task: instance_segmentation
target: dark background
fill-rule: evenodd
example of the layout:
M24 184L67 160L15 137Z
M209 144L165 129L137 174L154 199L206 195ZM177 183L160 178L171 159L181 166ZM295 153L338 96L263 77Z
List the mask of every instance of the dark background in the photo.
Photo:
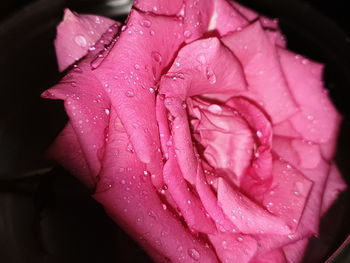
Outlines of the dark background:
M41 4L35 6L35 11L24 8L28 4L34 2L28 0L2 1L0 9L0 23L6 24L2 32L0 26L0 74L1 78L0 129L0 263L59 263L81 262L88 263L111 262L150 262L149 258L136 246L134 242L105 215L102 208L89 197L90 193L71 176L61 169L42 159L42 153L66 122L61 102L46 101L39 98L40 92L54 84L61 77L57 73L54 50L51 41L54 37L54 27L59 21L63 7L68 6L77 11L105 14L118 18L123 17L98 6L101 1L91 0L40 0ZM347 90L350 86L350 39L343 31L350 32L350 24L348 20L348 10L344 0L336 0L326 3L319 0L303 0L300 21L307 21L295 26L296 17L288 17L288 12L280 13L275 10L283 10L283 2L294 2L285 0L274 1L240 0L245 4L272 16L282 14L281 22L283 31L287 36L291 49L327 64L325 77L330 93L338 108L345 117L337 157L338 163L344 175L349 176L349 106ZM305 262L322 262L344 239L349 231L347 204L348 197L342 194L339 204L333 208L323 222L322 241L313 242ZM315 8L336 23L329 26L329 21L319 21L319 16L309 20L302 16L304 11L313 16L315 12L309 12L308 6ZM8 21L13 20L14 16L19 24L12 28ZM31 11L39 14L29 20L25 19ZM335 50L334 54L328 55L328 50ZM47 8L43 4L50 4L53 8ZM345 259L336 262L350 262ZM16 15L20 11L23 17ZM17 26L21 23L30 25ZM275 5L279 8L269 8ZM309 38L304 35L313 36Z

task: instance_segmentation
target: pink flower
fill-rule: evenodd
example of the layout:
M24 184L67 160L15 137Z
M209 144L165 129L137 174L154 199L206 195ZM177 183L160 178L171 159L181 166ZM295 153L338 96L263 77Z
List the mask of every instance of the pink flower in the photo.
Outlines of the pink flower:
M138 0L134 6L124 26L99 16L73 14L67 9L63 22L59 25L55 45L61 70L74 63L60 83L45 92L43 97L64 100L69 122L50 149L50 155L75 175L88 187L95 190L94 198L104 205L107 213L133 237L158 262L288 262L300 262L310 237L317 234L320 217L325 213L345 185L332 159L335 151L337 132L341 118L327 96L321 80L323 66L287 50L276 21L259 15L236 3L223 0L152 0Z

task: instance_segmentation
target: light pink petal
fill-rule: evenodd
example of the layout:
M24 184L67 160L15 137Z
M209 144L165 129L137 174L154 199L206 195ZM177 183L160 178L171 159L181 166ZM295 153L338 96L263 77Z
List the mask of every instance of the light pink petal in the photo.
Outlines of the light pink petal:
M254 152L255 157L253 160L251 167L250 175L254 177L259 178L261 181L270 179L271 175L272 159L271 153L272 131L271 124L269 120L262 110L252 102L244 98L239 97L235 97L226 102L226 105L231 107L235 110L246 120L253 132L255 137L256 144L255 154Z
M288 137L301 138L300 134L294 129L289 119L274 125L273 128L275 137L276 136L284 136Z
M314 143L302 140L294 139L291 143L292 148L294 148L298 154L299 156L300 161L300 165L302 168L311 169L315 168L321 160L321 155L319 145Z
M251 234L265 233L276 234L286 234L290 233L290 229L283 221L271 214L266 210L262 207L255 203L243 194L236 189L231 186L223 179L219 177L218 182L218 201L224 212L230 219L238 228L242 233Z
M135 153L128 151L128 146L130 142L127 134L120 121L116 116L116 112L112 110L111 115L109 139L106 148L106 152L101 173L101 178L94 198L100 202L105 208L108 214L119 224L142 246L151 254L156 255L158 259L163 258L167 258L172 262L206 262L211 263L218 262L213 251L195 238L183 227L179 219L174 216L170 211L164 209L161 201L157 195L151 182L149 175L145 175L144 172L146 165L139 161Z
M222 40L232 51L238 58L243 67L248 86L248 93L244 95L250 97L255 101L262 105L274 123L277 123L287 119L297 111L293 98L289 90L279 63L279 59L277 54L275 45L273 45L262 28L260 22L256 22L246 27L242 31L231 34L222 38Z
M171 17L157 16L132 10L129 16L126 27L124 27L119 39L107 56L102 56L102 61L93 65L94 73L98 76L109 95L129 136L136 153L142 162L148 163L152 162L160 164L161 156L158 150L160 146L155 110L155 94L154 96L155 85L158 81L162 70L167 67L182 40L173 34L175 32L180 32L179 19ZM145 19L150 22L145 24Z
M177 163L172 149L169 155L169 158L164 166L163 174L165 183L167 184L169 192L172 196L177 204L184 218L190 229L200 232L205 233L215 233L215 227L213 223L210 218L206 216L205 211L200 201L191 191L188 186L186 181L185 181Z
M184 29L183 34L186 44L200 38L207 32L209 27L210 21L214 11L214 1L208 0L184 0Z
M159 15L175 16L179 13L183 5L183 1L181 0L135 0L133 6L133 7L138 9L144 12L150 12Z
M232 111L232 108L202 102L197 99L193 104L192 110L198 122L198 123L194 129L194 132L199 134L198 143L204 147L203 155L209 164L220 174L225 173L238 187L251 161L253 152L254 139L251 132L251 129L242 117L236 112Z
M96 181L90 171L85 157L82 151L76 134L71 124L68 122L64 129L61 132L50 147L47 156L54 159L72 174L78 178L81 182L89 188L94 188Z
M269 191L264 195L263 202L268 211L282 219L292 230L296 230L299 222L302 215L312 187L313 183L287 162L281 161L275 158L273 165L273 172L272 170L273 177L271 186Z
M210 216L214 221L219 231L224 232L234 232L232 233L239 232L237 228L226 216L223 212L221 207L218 206L217 200L216 196L208 184L206 179L203 173L203 168L199 164L197 171L196 189L199 196L204 207Z
M299 139L295 139L288 137L274 136L273 149L276 153L291 164L301 169L312 169L316 167L322 158L319 145L312 142Z
M246 263L251 262L251 260L254 256L256 252L257 248L257 243L255 239L247 235L237 234L229 234L219 233L215 235L208 235L211 242L215 249L218 256L222 263L234 263L232 262Z
M308 238L318 233L318 230L321 213L322 197L324 192L326 180L327 180L329 169L329 165L326 161L322 160L315 169L303 169L302 171L305 177L306 177L313 182L313 186L305 207L300 221L296 232L290 234L286 236L276 235L260 235L256 237L261 244L259 248L259 253L264 253L272 249L279 248L288 244L293 243L301 239Z
M326 187L324 193L322 203L321 213L322 215L327 212L327 211L331 206L337 198L340 193L346 189L346 184L339 171L337 167L334 163L332 163L330 169L329 175L327 181Z
M234 31L239 30L248 24L247 19L240 14L230 3L229 1L223 0L215 0L214 3L214 11L211 18L209 26L209 30L211 31L213 30L218 32L220 36L223 36L230 32Z
M291 122L295 130L302 134L304 139L320 143L326 142L336 136L340 120L340 116L331 102L323 85L321 76L323 67L322 65L312 62L305 58L283 49L278 49L282 67L289 85L292 93L301 110L301 111L291 118Z
M89 48L93 46L96 42L107 29L116 22L109 18L95 15L79 15L65 8L63 21L57 26L57 33L55 41L55 46L59 69L61 72L69 66L73 64L87 53Z
M308 244L309 239L307 237L296 242L283 247L283 250L289 263L297 263L302 262L303 257Z
M261 255L259 255L250 263L289 263L289 261L287 261L284 253L282 249L276 249Z
M246 85L241 66L230 50L223 45L218 38L208 38L196 41L181 48L173 64L167 73L161 78L160 93L164 94L169 97L171 96L178 97L184 100L188 97L197 95L221 93L230 97L238 91L246 90Z

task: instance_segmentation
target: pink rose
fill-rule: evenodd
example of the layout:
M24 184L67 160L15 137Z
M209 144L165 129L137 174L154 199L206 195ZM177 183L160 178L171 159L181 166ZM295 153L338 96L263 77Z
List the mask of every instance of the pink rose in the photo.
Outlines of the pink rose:
M134 6L124 26L107 18L88 15L78 15L66 10L64 19L59 26L55 45L61 70L74 63L60 83L45 92L43 97L64 100L69 122L54 143L50 151L51 156L74 174L88 187L95 190L94 198L104 206L107 213L145 249L156 262L300 262L310 236L317 235L320 218L330 206L345 185L332 159L341 118L329 99L322 83L322 65L288 51L276 21L261 16L235 2L203 0L138 0Z

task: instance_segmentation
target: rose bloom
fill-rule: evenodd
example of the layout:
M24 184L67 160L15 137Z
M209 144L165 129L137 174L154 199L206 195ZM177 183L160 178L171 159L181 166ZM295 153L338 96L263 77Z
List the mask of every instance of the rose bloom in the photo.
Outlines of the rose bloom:
M236 3L223 0L140 0L135 2L126 23L122 25L107 18L90 15L78 15L66 9L64 19L58 27L55 44L60 71L67 69L67 73L59 83L44 93L43 97L63 100L69 121L50 149L49 154L96 193L92 196L105 207L106 212L138 242L156 262L300 262L309 239L318 233L320 217L326 212L345 185L332 159L335 149L338 129L341 118L332 104L322 83L322 65L287 50L285 40L279 30L277 21L264 17Z

